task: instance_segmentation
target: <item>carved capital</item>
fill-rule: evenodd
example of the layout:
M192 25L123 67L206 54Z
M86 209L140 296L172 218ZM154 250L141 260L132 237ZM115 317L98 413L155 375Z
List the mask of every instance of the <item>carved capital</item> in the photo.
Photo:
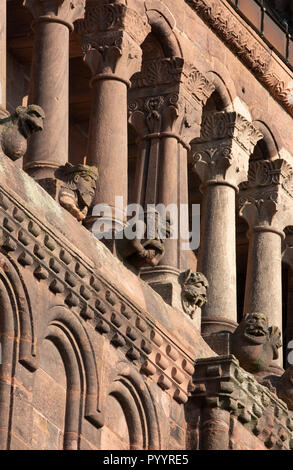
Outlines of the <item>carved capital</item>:
M36 20L45 20L45 19L53 21L62 22L68 24L71 29L73 29L72 23L78 19L83 18L85 11L85 0L23 0L23 5L29 8L33 15Z
M157 59L143 63L141 71L135 74L131 79L133 89L167 85L175 85L179 86L181 84L194 100L203 106L205 105L207 100L211 95L215 89L214 85L194 66L185 62L181 57L173 57L169 58Z
M89 3L86 8L85 19L75 22L75 29L83 38L83 49L85 62L88 64L94 76L102 74L113 74L130 85L129 81L131 76L141 68L141 62L142 52L140 46L151 29L146 19L133 10L118 2L104 5L98 5Z
M189 148L188 144L194 131L191 127L197 119L197 110L191 107L182 94L181 96L177 93L169 93L156 96L149 96L145 98L137 98L129 103L129 122L133 125L141 139L145 139L170 137L174 137L185 146Z
M86 7L86 11L84 20L80 20L76 22L75 27L76 31L80 34L87 37L87 36L101 32L112 31L124 31L128 33L137 44L141 44L151 30L146 17L139 15L136 11L126 7L124 4L118 2L108 4L100 5L88 3Z
M258 131L242 116L234 112L229 113L225 112L217 112L207 116L203 121L200 138L195 140L192 146L193 152L193 169L198 175L203 183L205 183L210 180L223 182L236 187L247 178L249 156L252 152L258 140L262 139L262 134Z
M136 129L140 137L155 133L172 133L187 145L191 139L195 137L201 120L202 107L214 90L214 86L196 69L188 64L180 57L174 57L144 62L141 71L132 76L129 105L130 121ZM160 90L160 94L154 94L154 90Z
M241 185L241 189L239 203L240 215L245 218L251 228L258 226L263 226L272 227L276 230L281 231L287 226L293 224L293 217L292 213L293 205L293 168L283 159L269 161L255 161L250 163L248 175L248 181Z
M98 33L85 37L83 41L84 60L89 67L93 75L93 79L98 79L106 75L113 75L117 79L125 82L130 85L129 78L141 67L141 61L142 53L141 49L131 37L126 32L120 31L108 31L110 32Z

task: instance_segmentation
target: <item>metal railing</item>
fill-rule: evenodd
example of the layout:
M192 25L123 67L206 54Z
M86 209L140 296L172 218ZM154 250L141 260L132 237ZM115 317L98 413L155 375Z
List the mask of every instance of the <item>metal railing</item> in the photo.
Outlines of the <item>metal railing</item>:
M284 20L269 6L265 0L228 0L229 2L235 9L256 31L263 39L267 43L269 47L273 49L290 67L293 71L293 40L289 30L288 23Z

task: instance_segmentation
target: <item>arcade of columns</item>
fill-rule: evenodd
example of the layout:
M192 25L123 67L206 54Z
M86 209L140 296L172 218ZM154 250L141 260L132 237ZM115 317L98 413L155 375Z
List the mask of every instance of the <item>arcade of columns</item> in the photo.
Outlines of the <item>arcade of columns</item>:
M270 324L278 326L282 331L282 251L286 228L293 224L293 168L283 159L249 162L255 146L263 135L239 113L222 111L202 115L202 110L215 87L196 66L185 62L176 48L170 46L169 57L143 62L141 45L153 26L151 11L144 18L121 2L97 6L95 1L77 0L51 1L25 0L24 5L32 11L35 42L32 72L32 83L29 101L42 106L46 115L44 131L32 135L24 164L24 170L40 183L49 179L54 180L56 169L68 161L68 125L69 35L74 28L82 36L84 59L92 74L90 85L94 91L88 141L87 164L98 166L100 177L93 204L105 203L114 208L115 195L122 196L126 205L127 199L128 122L134 127L138 138L138 154L134 196L132 201L144 205L161 203L178 205L188 202L187 163L187 152L193 153L193 170L200 178L203 197L200 253L197 267L209 280L208 303L203 307L201 322L203 335L207 338L215 333L234 331L237 321L236 286L236 199L239 204L240 214L249 224L249 247L244 312L260 312L266 314ZM165 254L158 267L142 269L141 276L175 307L180 307L178 281L179 273L189 268L187 252L180 252L180 240L165 240ZM1 2L1 29L0 58L4 59L5 43L5 2ZM5 67L0 65L2 102L5 106ZM289 263L293 264L291 233L287 228L289 246L286 252ZM117 219L108 221L112 228L114 223L123 226L126 218L121 210ZM85 223L90 228L96 218L90 215ZM292 298L292 279L289 290ZM283 365L280 357L278 365Z

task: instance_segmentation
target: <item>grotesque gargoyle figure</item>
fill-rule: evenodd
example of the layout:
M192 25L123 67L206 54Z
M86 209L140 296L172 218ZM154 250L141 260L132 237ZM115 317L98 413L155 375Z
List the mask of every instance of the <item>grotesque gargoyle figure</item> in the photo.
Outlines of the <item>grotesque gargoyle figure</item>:
M83 164L73 165L68 163L59 169L59 173L62 177L63 182L60 189L59 196L59 203L75 217L78 221L82 221L86 216L94 196L96 188L96 182L98 178L98 170L95 166L81 165Z
M27 147L27 139L35 132L43 130L43 123L45 116L43 109L39 106L35 105L30 105L26 107L21 106L17 107L14 113L10 114L5 110L1 109L1 115L6 117L0 118L0 149L3 153L14 161L22 157L26 153Z
M183 273L182 284L182 292L181 296L182 304L184 311L193 319L194 315L207 303L207 288L210 286L206 278L202 273L198 272L192 272L190 269Z
M123 239L118 241L118 250L121 256L134 266L138 268L150 265L151 266L157 266L159 262L163 257L165 252L164 245L164 239L170 237L170 220L168 216L166 218L166 222L164 226L163 220L159 213L160 212L150 210L144 212L143 228L141 231L141 236L136 237L131 240L124 235Z
M254 374L262 372L268 371L272 361L278 358L278 350L281 346L281 331L275 326L269 326L267 316L261 313L251 313L246 314L233 334L231 340L231 352L239 361L241 367L247 371Z

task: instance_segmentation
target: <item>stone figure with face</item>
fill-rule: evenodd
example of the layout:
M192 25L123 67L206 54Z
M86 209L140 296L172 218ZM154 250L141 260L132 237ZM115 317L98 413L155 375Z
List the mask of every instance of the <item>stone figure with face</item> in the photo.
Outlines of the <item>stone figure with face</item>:
M275 326L269 326L267 316L261 313L248 313L242 320L232 336L231 341L231 351L239 361L241 367L251 373L266 372L272 363L272 361L278 358L278 350L281 346L281 331Z
M119 252L123 258L125 258L129 263L138 268L149 265L152 266L157 266L160 260L163 258L165 250L164 245L164 239L169 238L170 234L170 219L167 215L165 225L163 219L160 215L159 212L150 210L144 212L143 228L141 237L136 237L132 240L128 240L125 236L124 240L119 240L118 247Z
M17 160L25 155L27 148L27 139L35 132L43 130L43 127L45 116L43 109L39 106L35 105L30 105L26 107L20 106L16 108L15 112L11 114L3 108L0 109L0 150L7 156L13 160Z
M194 317L195 313L201 309L207 302L207 289L209 285L207 280L205 276L201 273L197 272L192 272L190 269L183 273L182 288L182 303L184 311L192 318Z
M65 183L61 188L59 195L59 203L72 214L78 221L82 221L86 216L94 196L96 188L96 182L98 178L98 171L96 167L81 164L77 165L73 165L68 162L65 166L60 168Z

